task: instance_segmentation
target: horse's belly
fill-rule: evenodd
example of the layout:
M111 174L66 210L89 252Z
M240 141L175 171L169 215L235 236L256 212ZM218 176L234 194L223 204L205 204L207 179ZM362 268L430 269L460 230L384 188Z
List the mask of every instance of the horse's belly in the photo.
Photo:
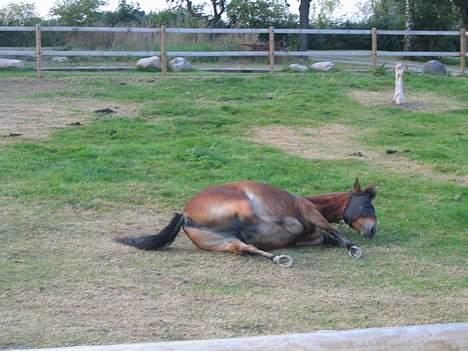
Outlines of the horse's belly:
M294 242L304 231L304 227L300 221L292 217L286 217L273 222L264 221L257 223L243 226L239 232L240 239L245 242L256 246L260 248L280 248L288 245Z

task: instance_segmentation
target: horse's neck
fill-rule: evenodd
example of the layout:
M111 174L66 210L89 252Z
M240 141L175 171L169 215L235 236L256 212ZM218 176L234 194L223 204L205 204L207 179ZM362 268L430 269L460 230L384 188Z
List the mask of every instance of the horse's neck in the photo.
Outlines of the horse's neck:
M352 194L351 192L339 192L335 193L331 193L322 195L312 196L305 196L309 201L313 203L323 216L330 222L336 222L343 218L343 214Z

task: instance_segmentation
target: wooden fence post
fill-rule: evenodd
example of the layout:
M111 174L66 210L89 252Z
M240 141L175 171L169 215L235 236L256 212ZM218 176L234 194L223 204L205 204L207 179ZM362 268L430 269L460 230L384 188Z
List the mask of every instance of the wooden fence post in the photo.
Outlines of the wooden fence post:
M36 75L39 80L42 76L42 71L41 73L42 64L41 39L41 32L40 25L36 23L35 30L35 38L36 46L35 50L36 62Z
M271 25L269 28L269 57L270 73L272 73L274 72L275 64L275 59L274 54L275 48L274 33L274 29Z
M374 26L371 31L372 41L372 47L371 56L372 64L374 71L377 69L377 30Z
M166 46L166 42L165 44L166 38L166 30L165 26L161 26L160 33L160 49L161 69L161 77L165 78L167 71L167 65Z
M460 30L460 74L463 78L465 74L466 54L466 31L464 28Z

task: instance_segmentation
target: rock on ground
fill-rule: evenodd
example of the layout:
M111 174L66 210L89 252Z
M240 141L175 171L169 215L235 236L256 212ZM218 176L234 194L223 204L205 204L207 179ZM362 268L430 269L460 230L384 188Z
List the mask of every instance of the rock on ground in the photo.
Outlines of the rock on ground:
M143 58L139 60L138 59L137 65L136 63L137 68L145 69L152 68L161 69L161 61L159 57L157 56L153 56L151 57Z
M425 63L423 69L424 73L436 74L443 75L447 73L446 67L444 64L437 60L430 60Z
M308 71L308 67L300 64L291 64L290 66L289 64L289 69L295 72L304 72Z
M315 70L326 72L331 70L335 67L335 63L334 63L330 61L325 61L323 62L318 62L311 65L310 67Z
M12 59L0 59L0 68L15 68L20 69L24 68L24 61L20 60Z
M176 72L185 70L189 70L192 69L192 66L190 62L184 58L182 57L176 57L169 62L169 66L171 70Z

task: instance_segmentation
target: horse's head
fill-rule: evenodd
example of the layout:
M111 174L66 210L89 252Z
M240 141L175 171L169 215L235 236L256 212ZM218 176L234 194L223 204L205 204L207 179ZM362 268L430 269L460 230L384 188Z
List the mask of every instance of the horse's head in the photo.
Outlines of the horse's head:
M343 213L344 221L352 228L361 233L361 235L371 238L377 233L377 219L374 206L371 204L376 195L376 186L370 185L364 190L361 189L358 178L356 178L353 186L353 190L349 201Z

